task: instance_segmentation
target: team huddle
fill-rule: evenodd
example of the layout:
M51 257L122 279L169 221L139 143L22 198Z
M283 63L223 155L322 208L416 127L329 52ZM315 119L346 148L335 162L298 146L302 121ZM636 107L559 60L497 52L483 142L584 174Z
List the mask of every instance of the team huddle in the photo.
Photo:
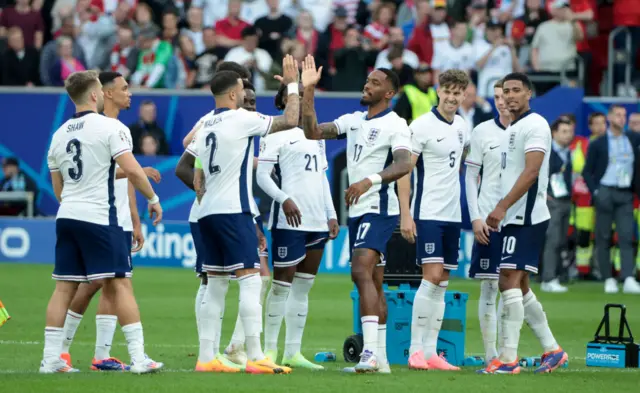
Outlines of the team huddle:
M358 365L344 371L391 373L386 354L387 307L382 286L387 242L399 224L404 238L416 245L416 261L422 268L422 281L414 300L408 366L416 370L459 370L436 351L443 318L450 270L457 270L461 222L459 165L466 162L466 192L475 238L470 275L482 281L479 313L487 366L480 374L519 374L517 353L520 330L525 319L543 346L542 364L535 372L551 372L567 361L567 355L554 340L541 305L529 287L529 273L536 273L549 217L546 200L551 133L547 121L530 110L531 83L524 73L509 74L494 87L498 117L477 126L469 136L464 120L456 114L470 80L465 72L453 69L439 74L438 106L409 124L388 107L399 90L398 75L387 69L376 69L368 76L360 101L368 110L344 115L332 122L318 124L314 106L314 93L321 74L311 55L300 65L286 55L275 105L283 114L271 117L257 112L249 71L234 62L221 62L210 84L216 108L202 117L184 139L185 151L176 167L176 175L196 193L189 219L197 255L196 271L201 280L194 305L200 346L195 371L267 374L289 374L294 368L324 369L301 355L301 344L308 311L308 299L327 241L338 236L339 228L326 173L328 166L323 139L346 139L347 168L350 185L344 196L349 211L348 226L352 279L360 295L360 311L364 344ZM117 118L119 111L129 107L131 94L124 78L119 73L86 71L72 74L64 84L77 112L54 134L48 158L54 190L60 202L56 223L55 289L47 309L44 356L40 366L40 373L76 372L69 353L75 332L92 297L101 289L96 320L96 347L91 369L149 373L164 367L146 355L141 320L132 288L131 254L144 245L135 199L135 188L147 198L154 225L162 219L162 207L147 177L160 182L159 174L151 168L141 168L133 156L130 131ZM272 237L273 280L267 295L271 273L267 263L267 246L252 189L254 168L258 184L273 200L268 226ZM221 354L220 344L225 301L231 278L239 284L239 312L232 338ZM130 357L129 365L111 356L109 352L118 321L125 336ZM278 338L283 319L286 327L284 354L279 358ZM256 136L260 138L259 157L253 157ZM498 290L502 295L496 312Z

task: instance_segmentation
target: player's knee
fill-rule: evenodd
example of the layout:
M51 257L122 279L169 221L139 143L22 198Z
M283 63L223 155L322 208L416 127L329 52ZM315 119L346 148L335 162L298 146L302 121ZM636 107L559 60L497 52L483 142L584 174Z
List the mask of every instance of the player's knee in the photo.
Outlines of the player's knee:
M445 272L444 268L442 264L433 263L431 264L422 264L422 278L427 281L435 285L439 285L441 281L447 280L443 278L445 276ZM447 277L448 280L448 274Z
M290 267L280 267L274 268L273 274L274 280L279 281L287 282L288 283L292 283L296 270L296 266L292 266Z
M510 289L521 288L521 273L526 273L516 270L503 269L500 271L499 282L498 282L500 293Z
M353 264L351 271L351 277L353 282L357 284L370 280L372 280L372 275L371 271L367 267L362 264Z

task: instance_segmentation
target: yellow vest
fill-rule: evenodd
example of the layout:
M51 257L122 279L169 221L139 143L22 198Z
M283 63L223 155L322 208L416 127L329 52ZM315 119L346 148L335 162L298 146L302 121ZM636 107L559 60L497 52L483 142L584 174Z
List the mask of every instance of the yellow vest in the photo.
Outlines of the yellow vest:
M414 85L406 85L403 89L412 108L412 120L414 120L418 117L430 111L433 106L437 105L437 94L434 88L429 88L426 93L422 91Z
M572 168L574 173L582 173L586 160L582 148L582 143L580 140L576 145L572 155Z

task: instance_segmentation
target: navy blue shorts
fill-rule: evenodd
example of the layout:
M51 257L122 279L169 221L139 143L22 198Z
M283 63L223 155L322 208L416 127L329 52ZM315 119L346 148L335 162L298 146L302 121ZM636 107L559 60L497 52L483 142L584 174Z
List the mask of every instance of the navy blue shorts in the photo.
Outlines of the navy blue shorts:
M198 222L200 227L201 237L205 247L207 257L202 266L202 271L225 272L230 273L240 269L259 269L260 265L258 253L258 243L255 225L251 214L237 213L239 214L214 214L201 218Z
M522 270L537 274L540 257L543 250L549 220L542 222L531 226L511 225L504 226L501 230L502 238L502 243L500 269L518 270Z
M486 279L499 279L499 270L502 248L502 237L500 232L490 232L489 241L489 245L484 245L474 241L472 252L469 274L469 278Z
M124 235L125 243L126 248L130 266L131 266L131 270L133 270L132 265L132 261L131 252L133 245L133 232L131 231L123 231Z
M131 277L130 250L127 250L124 232L121 227L96 224L78 220L68 219L56 219L56 226L55 266L52 276L55 280L70 281L92 281L107 278L116 278Z
M325 244L329 236L328 232L314 232L283 229L273 229L271 233L271 238L272 242L271 247L274 251L272 259L274 267L282 268L295 266L306 257L306 251L312 249L324 249Z
M417 236L416 241L416 261L418 265L437 263L443 264L444 269L449 270L456 270L458 266L459 247L460 241L461 223L431 220L418 220L416 223Z
M190 222L190 229L192 236L194 246L196 253L196 261L194 269L199 276L203 272L202 267L204 263L206 254L206 250L203 243L200 230L199 224L197 223Z
M371 249L377 251L380 255L380 262L375 266L385 266L386 262L386 250L387 244L391 237L399 222L399 215L386 216L370 213L357 217L349 217L348 222L350 257L352 257L354 249Z

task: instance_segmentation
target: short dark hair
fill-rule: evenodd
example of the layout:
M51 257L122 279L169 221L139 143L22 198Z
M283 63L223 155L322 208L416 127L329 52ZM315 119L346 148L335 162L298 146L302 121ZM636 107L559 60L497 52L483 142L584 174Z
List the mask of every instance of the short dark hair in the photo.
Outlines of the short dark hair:
M609 114L613 113L616 109L622 109L626 111L626 108L624 106L617 104L611 104L608 111Z
M561 115L560 118L565 119L570 123L573 124L575 124L577 120L575 115L571 113L568 113Z
M250 90L254 92L255 92L255 88L253 84L247 79L242 79L244 89L246 90Z
M565 116L561 116L553 122L551 126L551 132L553 133L557 132L561 124L562 125L566 125L571 126L572 123L571 123L570 119Z
M257 36L258 34L257 28L252 25L250 25L241 30L241 36L243 39L250 36Z
M286 94L287 90L287 85L283 84L280 84L276 95L274 99L274 104L277 110L284 110L286 105L284 103L284 98ZM301 84L299 90L302 93L303 90Z
M223 94L228 91L232 88L238 83L238 79L241 79L239 74L233 71L220 71L215 73L215 74L211 81L211 91L214 96L218 96Z
M142 108L142 106L151 105L155 106L155 105L154 101L150 100L143 100L140 105Z
M231 71L235 72L240 75L241 79L250 79L251 75L250 71L245 67L235 62L231 61L223 61L218 64L216 68L216 72L225 71Z
M606 115L602 112L597 111L592 113L588 116L588 125L590 125L592 124L594 119L598 117L601 117L606 119Z
M99 79L103 87L108 84L112 83L116 78L121 77L122 77L122 74L118 72L110 71L104 71L106 72L101 72L99 75Z
M438 83L440 87L460 87L463 91L466 90L470 82L468 74L464 71L457 69L450 69L440 74L438 78Z
M14 166L19 167L19 160L15 157L8 157L4 158L2 165L5 166Z
M393 91L398 94L400 87L400 81L398 75L393 71L387 68L378 68L377 70L385 74L387 79L391 83Z
M523 85L524 86L530 90L533 90L533 86L531 81L526 74L519 72L515 72L507 75L503 78L504 83L505 82L510 81L520 81Z

